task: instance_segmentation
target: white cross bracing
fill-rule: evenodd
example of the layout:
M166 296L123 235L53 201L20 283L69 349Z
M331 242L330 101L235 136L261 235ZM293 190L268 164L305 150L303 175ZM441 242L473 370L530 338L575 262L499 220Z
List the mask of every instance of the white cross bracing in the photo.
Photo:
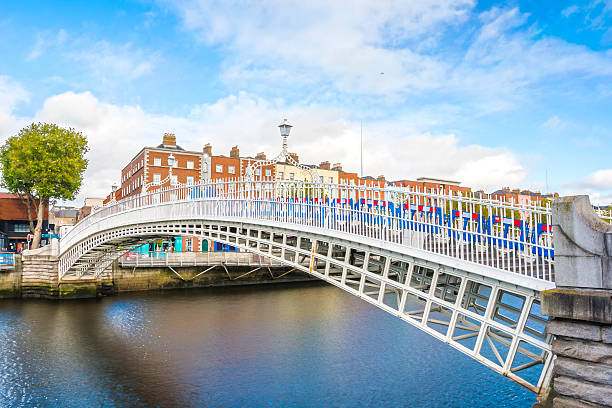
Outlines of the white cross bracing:
M228 244L312 275L359 297L417 327L536 393L546 393L550 379L552 356L549 336L545 332L546 320L539 311L540 291L554 287L554 260L550 208L509 203L469 196L457 196L392 188L381 188L294 181L239 180L210 180L194 186L167 187L105 207L81 221L60 242L59 278L61 282L97 278L106 271L115 259L133 248L157 239L176 236L195 237Z

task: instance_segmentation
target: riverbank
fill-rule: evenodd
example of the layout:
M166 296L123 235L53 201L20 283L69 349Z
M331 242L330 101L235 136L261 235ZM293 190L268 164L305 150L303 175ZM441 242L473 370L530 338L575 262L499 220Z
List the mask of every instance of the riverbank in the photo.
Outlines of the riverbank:
M39 271L33 278L31 271L24 271L20 256L16 255L13 267L0 269L0 299L22 298L69 299L81 299L111 296L126 292L137 292L214 287L311 281L316 279L303 272L277 264L266 265L258 263L258 259L249 258L245 265L228 262L214 262L197 265L182 266L178 263L174 265L125 265L118 261L97 280L74 280L58 283L52 268L47 271L45 261L36 266ZM235 254L243 257L248 254Z

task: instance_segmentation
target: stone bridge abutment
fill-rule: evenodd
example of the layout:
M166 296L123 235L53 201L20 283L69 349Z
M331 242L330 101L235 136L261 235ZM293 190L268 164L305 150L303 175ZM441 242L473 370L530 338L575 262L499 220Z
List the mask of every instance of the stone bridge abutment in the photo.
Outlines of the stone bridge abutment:
M612 226L599 219L594 212L587 196L564 197L552 203L555 256L555 276L556 288L544 291L542 295L542 312L553 319L547 324L547 332L555 336L552 342L552 350L555 356L553 379L554 397L553 408L612 406Z

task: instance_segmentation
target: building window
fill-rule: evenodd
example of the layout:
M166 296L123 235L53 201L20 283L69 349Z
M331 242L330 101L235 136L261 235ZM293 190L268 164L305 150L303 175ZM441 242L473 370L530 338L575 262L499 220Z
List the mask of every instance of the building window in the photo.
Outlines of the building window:
M27 224L14 224L14 232L30 232L29 225Z
M267 177L271 177L272 174L271 169L265 169L265 176Z
M333 183L333 177L329 177L329 183Z
M284 179L284 172L280 171L278 173L278 178L282 180Z
M289 180L294 180L295 174L293 173L289 173Z
M193 185L194 183L194 177L192 176L187 176L187 184L189 185Z
M186 244L186 251L191 252L193 249L192 239L190 238L188 238L185 240Z
M261 176L262 172L261 174L261 169L259 168L258 167L255 171L255 175L257 176Z
M161 158L157 157L155 158L154 159L154 166L161 166Z
M218 173L222 173L223 171L223 165L219 164L217 164L215 168L216 172Z
M235 168L235 166L228 166L228 173L230 174L234 174L236 173Z
M171 178L171 185L177 185L178 183L178 176L176 175L172 175Z
M324 181L324 177L322 176L318 177L320 178L320 182L323 183Z
M194 167L194 161L188 160L187 163L187 168L189 169L193 169Z
M153 183L155 184L159 184L161 181L161 174L156 173L154 174L153 175Z

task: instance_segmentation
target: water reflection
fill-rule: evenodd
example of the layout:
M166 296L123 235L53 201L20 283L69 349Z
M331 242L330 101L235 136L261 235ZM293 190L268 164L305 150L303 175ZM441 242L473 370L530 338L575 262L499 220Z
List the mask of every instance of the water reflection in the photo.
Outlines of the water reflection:
M239 406L470 406L528 406L536 400L533 395L440 342L366 303L333 287L309 284L266 286L141 294L77 302L0 301L0 405L10 407L156 406L165 407Z

